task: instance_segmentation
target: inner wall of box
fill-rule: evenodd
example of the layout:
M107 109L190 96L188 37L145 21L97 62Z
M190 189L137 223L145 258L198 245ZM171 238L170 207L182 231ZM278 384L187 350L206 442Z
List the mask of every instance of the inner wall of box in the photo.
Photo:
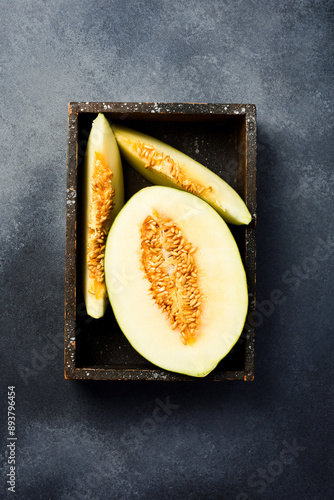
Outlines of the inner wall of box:
M208 167L225 180L244 198L245 194L245 154L246 150L245 135L245 115L239 115L223 117L221 115L184 115L180 114L170 115L140 113L138 117L131 113L131 120L120 114L105 113L110 122L117 122L149 134L177 148ZM79 251L82 247L80 230L78 231L77 308L77 321L76 368L86 367L156 369L156 367L137 353L128 342L119 327L110 306L108 308L104 317L98 320L90 318L86 313L82 291L80 272L80 258ZM95 114L84 113L79 115L78 160L78 228L82 227L81 220L81 191L83 161L88 137ZM123 160L125 191L125 199L128 200L134 193L150 184ZM245 361L245 344L237 344L233 351L220 362L215 371L223 371L243 370ZM229 226L238 244L243 261L245 260L245 228L241 226Z

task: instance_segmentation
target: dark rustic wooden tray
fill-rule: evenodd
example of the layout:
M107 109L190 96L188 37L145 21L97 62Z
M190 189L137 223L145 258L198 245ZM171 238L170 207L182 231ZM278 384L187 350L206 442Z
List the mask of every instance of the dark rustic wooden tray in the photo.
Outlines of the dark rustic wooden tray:
M239 247L247 274L250 302L248 317L241 338L232 350L205 379L214 380L254 380L254 326L251 320L255 305L255 271L256 245L255 238L256 216L256 107L251 104L144 103L71 102L68 111L67 215L66 236L65 308L65 379L111 380L149 380L182 381L199 379L166 371L155 366L139 355L131 346L121 331L109 306L104 318L96 320L87 316L82 295L77 251L80 246L80 188L82 167L88 138L93 120L99 112L103 112L108 119L150 134L179 149L208 167L233 186L245 201L253 217L249 226L230 226ZM123 161L126 200L149 183Z

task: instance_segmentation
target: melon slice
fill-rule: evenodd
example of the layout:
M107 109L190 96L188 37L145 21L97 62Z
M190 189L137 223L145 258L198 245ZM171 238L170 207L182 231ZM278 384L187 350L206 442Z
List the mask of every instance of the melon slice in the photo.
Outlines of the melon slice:
M130 199L115 219L107 240L105 259L105 277L109 298L118 324L131 344L140 354L159 367L178 373L200 377L207 375L230 350L237 341L242 331L248 307L248 298L246 276L237 245L226 223L206 202L189 193L168 187L152 186L141 190Z
M176 149L152 137L120 125L112 124L113 130L122 155L132 167L139 171L142 175L152 183L182 189L198 196L203 199L216 209L226 222L234 224L249 224L252 218L245 203L232 187L221 178L203 165Z
M83 211L82 222L83 226L82 277L83 291L87 314L97 319L104 315L108 302L104 276L104 255L107 236L113 220L124 204L124 194L122 164L117 144L112 130L107 120L103 114L99 114L93 123L88 140L84 164L83 181Z

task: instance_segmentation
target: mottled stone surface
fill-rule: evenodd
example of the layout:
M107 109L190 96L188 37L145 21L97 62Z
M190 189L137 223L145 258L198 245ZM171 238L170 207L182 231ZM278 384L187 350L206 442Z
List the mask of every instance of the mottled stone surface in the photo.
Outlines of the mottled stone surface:
M2 16L0 69L2 82L1 117L1 247L1 402L0 422L3 436L1 449L2 497L15 496L4 489L8 471L6 396L8 384L16 386L16 498L21 500L188 499L237 500L256 499L328 499L333 491L333 258L334 254L332 137L333 109L333 6L329 0L287 0L275 2L237 0L201 2L197 1L102 2L6 0L1 3ZM188 384L66 381L63 375L63 338L67 113L68 101L208 102L255 103L258 113L258 245L256 366L254 383L234 382Z

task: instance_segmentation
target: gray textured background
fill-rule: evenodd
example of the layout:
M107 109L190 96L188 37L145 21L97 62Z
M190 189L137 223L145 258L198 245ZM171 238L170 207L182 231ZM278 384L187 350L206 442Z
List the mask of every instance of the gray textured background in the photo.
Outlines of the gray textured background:
M333 117L333 2L324 0L249 1L245 0L213 1L86 1L1 0L1 66L2 94L1 105L1 380L1 497L26 500L183 499L239 500L258 499L329 499L333 490L333 259L334 252L333 209L333 141L331 136ZM77 383L63 380L63 326L67 115L67 102L72 101L162 101L255 103L258 111L258 302L268 310L259 314L256 344L256 375L253 383L185 384L149 383ZM6 491L7 385L16 385L17 422L17 494ZM168 398L174 406L165 421L152 426L153 411ZM281 289L285 302L271 310L267 302L273 289Z

